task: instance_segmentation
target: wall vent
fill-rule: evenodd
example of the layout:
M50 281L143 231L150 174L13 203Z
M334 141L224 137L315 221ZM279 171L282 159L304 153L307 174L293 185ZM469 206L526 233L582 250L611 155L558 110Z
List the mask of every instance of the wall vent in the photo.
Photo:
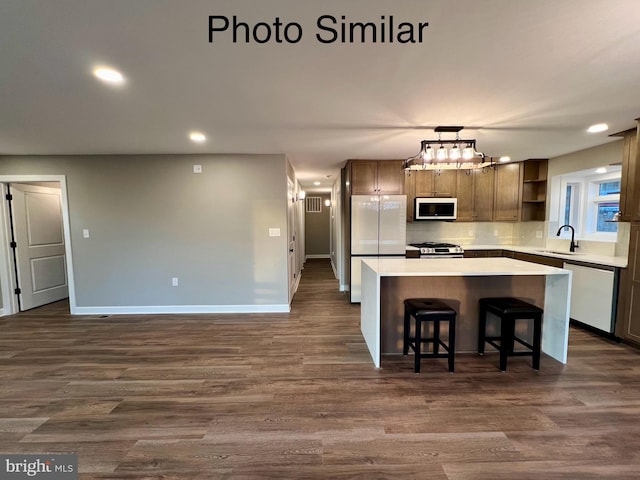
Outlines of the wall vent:
M306 212L309 213L321 213L322 211L322 198L320 197L307 197L306 200Z

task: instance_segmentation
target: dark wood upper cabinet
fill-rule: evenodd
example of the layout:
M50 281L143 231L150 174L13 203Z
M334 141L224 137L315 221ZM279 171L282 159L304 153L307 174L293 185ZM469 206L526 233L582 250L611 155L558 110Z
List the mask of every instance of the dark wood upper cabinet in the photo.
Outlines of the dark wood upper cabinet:
M518 221L520 217L520 211L522 176L521 163L508 163L496 166L495 181L495 198L494 221Z
M640 200L640 170L638 157L638 145L639 139L638 130L639 126L634 129L615 134L623 136L623 151L621 181L620 206L620 221L640 221L640 205L637 204Z
M474 170L457 170L456 186L458 205L457 221L492 221L494 213L494 180L495 170L490 168Z
M352 195L367 194L404 194L404 188L405 178L402 160L350 160L351 183L350 187Z
M415 177L415 197L455 197L457 190L456 182L457 178L456 170L450 169L445 169L441 170L419 170L412 173Z

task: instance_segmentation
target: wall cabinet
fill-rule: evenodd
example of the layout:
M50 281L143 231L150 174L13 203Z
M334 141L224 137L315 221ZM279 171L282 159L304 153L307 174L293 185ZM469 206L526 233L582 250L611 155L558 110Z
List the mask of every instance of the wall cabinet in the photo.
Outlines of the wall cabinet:
M520 217L520 213L522 174L521 163L513 163L501 164L496 167L495 180L495 198L494 221L518 221Z
M620 133L623 137L623 153L621 179L620 208L621 215L620 221L640 221L640 169L637 158L639 137L637 132L638 128Z
M494 194L495 170L490 168L470 170L457 170L456 185L458 204L458 208L457 221L493 221L494 207Z
M422 170L413 172L415 179L415 197L455 197L457 189L457 170Z
M531 159L522 162L522 191L521 196L522 200L521 209L521 221L544 221L546 214L547 181L548 159Z
M404 192L407 196L407 222L413 222L414 218L415 198L415 172L411 172L407 171L405 174L405 179Z
M402 160L349 160L350 172L350 189L352 195L371 194L404 194L404 173Z

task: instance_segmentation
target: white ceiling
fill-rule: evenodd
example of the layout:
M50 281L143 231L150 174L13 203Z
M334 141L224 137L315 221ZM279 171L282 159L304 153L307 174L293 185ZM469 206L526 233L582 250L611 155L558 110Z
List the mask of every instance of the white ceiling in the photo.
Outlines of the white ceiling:
M346 158L405 158L418 152L420 139L436 138L432 130L437 125L464 125L463 137L478 139L478 149L491 156L510 155L514 160L555 156L611 141L608 134L633 127L640 114L640 0L284 0L0 0L0 154L286 153L305 188L320 179L323 187L331 186ZM347 22L379 22L393 14L395 22L429 22L422 44L379 43L319 43L316 21L321 15L345 16ZM217 33L209 44L208 15L235 16L246 23L298 22L304 34L299 43L233 43L231 32ZM90 75L95 64L108 64L121 70L128 80L122 88L105 87ZM610 124L609 133L587 134L585 128L598 121ZM189 130L204 131L209 140L201 146L188 141Z

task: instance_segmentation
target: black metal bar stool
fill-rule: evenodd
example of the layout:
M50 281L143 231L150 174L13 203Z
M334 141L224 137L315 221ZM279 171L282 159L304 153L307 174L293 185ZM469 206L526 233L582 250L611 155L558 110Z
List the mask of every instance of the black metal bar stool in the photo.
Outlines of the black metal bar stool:
M500 354L500 371L506 371L508 356L532 356L532 367L539 371L540 365L542 318L544 310L531 304L513 297L500 297L498 298L483 298L479 300L479 322L478 353L483 355L486 342L498 350ZM515 336L515 325L517 320L533 320L533 343L529 344L522 339ZM487 336L486 329L487 313L491 313L500 318L500 336ZM528 351L514 351L515 341L529 349Z
M410 347L415 353L415 365L414 369L415 373L420 373L420 362L422 358L448 358L448 364L449 372L454 372L455 337L456 321L456 310L439 300L426 298L411 298L404 300L404 330L403 355L407 355ZM440 322L448 322L448 346L440 338ZM423 338L422 322L433 322L433 336ZM433 352L422 352L422 343L433 344ZM410 321L413 316L415 320L415 336L410 336ZM447 353L439 353L439 347L443 348Z

